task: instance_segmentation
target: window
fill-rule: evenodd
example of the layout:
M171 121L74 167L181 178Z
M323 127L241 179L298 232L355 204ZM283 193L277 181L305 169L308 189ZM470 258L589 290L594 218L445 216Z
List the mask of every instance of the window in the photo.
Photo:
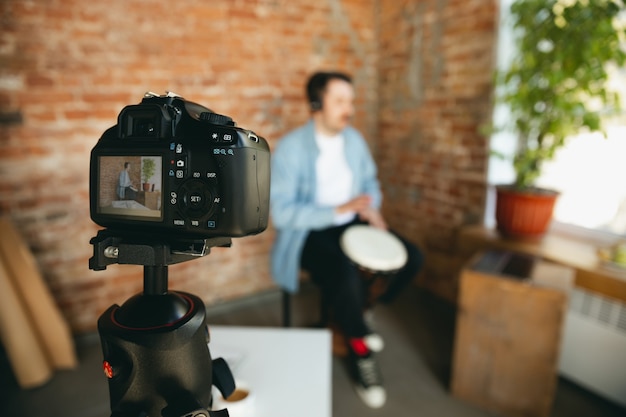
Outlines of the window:
M544 166L543 173L538 182L539 186L556 189L561 192L555 208L554 219L559 222L572 225L626 236L626 125L620 126L615 124L607 127L607 139L598 133L592 134L584 134L571 138L566 147L559 152L554 160Z
M619 118L606 121L607 139L599 133L582 133L575 137L570 138L565 148L558 152L554 160L545 164L541 176L537 182L538 186L558 190L561 194L557 202L554 215L555 227L561 229L581 229L590 233L597 232L626 236L626 112ZM513 0L501 0L501 19L498 48L498 68L504 68L512 56L512 36L507 14ZM492 157L489 164L488 180L492 185L512 182L514 173L510 161ZM516 139L512 133L499 132L491 137L491 148L509 157L514 152ZM624 109L626 109L626 69L614 69L612 76L612 86L621 93ZM489 227L494 225L495 198L493 189L488 198L485 222ZM503 124L509 115L506 109L499 106L495 108L493 117L497 126Z

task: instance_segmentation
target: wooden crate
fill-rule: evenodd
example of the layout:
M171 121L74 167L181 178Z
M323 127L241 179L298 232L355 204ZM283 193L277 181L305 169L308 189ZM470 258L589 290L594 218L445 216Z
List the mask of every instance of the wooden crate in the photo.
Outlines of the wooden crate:
M542 261L525 255L508 253L511 259L521 256L528 257L523 263L531 268L517 268L524 276L512 274L506 263L495 261L494 251L480 253L462 272L460 279L459 305L456 328L451 389L453 395L486 410L508 417L529 416L549 416L552 406L557 382L558 360L563 318L566 313L567 295L567 283L573 282L573 272L570 268L546 264ZM539 282L559 283L561 288L540 286ZM551 275L550 277L533 277L534 271Z

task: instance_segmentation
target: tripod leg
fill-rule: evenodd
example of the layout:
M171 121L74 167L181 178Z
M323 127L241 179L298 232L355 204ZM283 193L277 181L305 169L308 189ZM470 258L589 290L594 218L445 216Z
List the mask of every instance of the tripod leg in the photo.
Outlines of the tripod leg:
M283 289L282 294L282 298L283 304L282 302L283 323L283 327L291 327L291 296L289 292Z

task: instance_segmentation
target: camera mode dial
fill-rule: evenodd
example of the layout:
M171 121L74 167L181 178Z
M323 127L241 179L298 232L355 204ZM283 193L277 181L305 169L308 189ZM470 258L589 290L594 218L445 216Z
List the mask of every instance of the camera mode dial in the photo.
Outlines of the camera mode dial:
M200 115L200 119L216 125L231 126L235 125L233 119L228 116L223 115L211 112L202 112Z

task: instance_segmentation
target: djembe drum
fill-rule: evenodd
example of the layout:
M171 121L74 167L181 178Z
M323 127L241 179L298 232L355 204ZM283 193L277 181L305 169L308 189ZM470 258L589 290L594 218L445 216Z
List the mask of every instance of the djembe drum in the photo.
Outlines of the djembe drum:
M370 308L378 298L388 288L390 278L407 264L408 256L407 251L400 239L388 231L367 225L355 225L347 228L340 238L340 246L345 254L357 267L364 282L365 300L365 308Z

